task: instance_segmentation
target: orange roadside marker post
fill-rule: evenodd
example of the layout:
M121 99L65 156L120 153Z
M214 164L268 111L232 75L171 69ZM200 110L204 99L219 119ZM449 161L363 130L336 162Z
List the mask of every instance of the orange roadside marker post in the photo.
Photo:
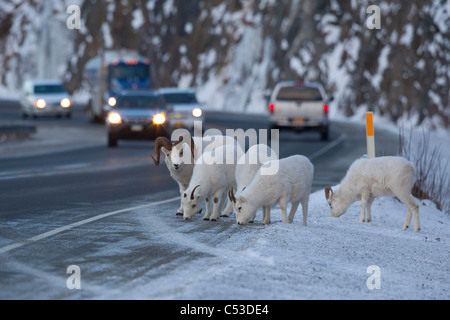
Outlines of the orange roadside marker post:
M367 112L366 115L366 126L367 146L367 152L368 158L375 158L375 144L374 135L373 116L373 112Z

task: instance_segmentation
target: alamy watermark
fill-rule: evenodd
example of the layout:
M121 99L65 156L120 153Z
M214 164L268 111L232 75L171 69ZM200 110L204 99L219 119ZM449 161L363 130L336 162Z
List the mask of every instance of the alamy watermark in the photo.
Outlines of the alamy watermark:
M367 274L370 274L366 282L366 285L369 290L373 290L375 289L380 290L381 288L381 270L379 266L375 265L372 265L366 268L368 269L366 270Z
M79 266L75 265L71 265L67 267L66 273L70 275L66 281L66 285L69 290L75 290L73 289L80 290L81 288L81 270Z
M268 139L269 129L249 129L245 131L242 129L226 129L225 137L220 130L212 128L208 129L203 132L202 127L202 122L196 121L194 125L194 137L202 138L208 145L203 149L202 146L197 146L202 156L195 160L196 164L204 163L209 165L218 164L251 164L264 163L267 158L273 156L272 152L274 152L277 159L279 155L279 129L270 129L270 155L260 151L257 155L251 155L248 157L242 157L238 159L234 149L235 145L227 144L224 139L233 138L237 144L244 150L247 145L249 148L257 144L265 145L269 146ZM280 164L276 161L272 161L261 168L261 175L273 175L277 174ZM173 131L171 137L172 141L178 141L181 136L185 137L191 135L187 129L180 128ZM189 164L193 161L190 153L185 152L181 157L181 162ZM214 152L216 148L225 144L226 157L222 154ZM191 144L190 140L185 143Z
M66 13L70 15L66 21L66 25L69 30L77 29L77 30L81 29L81 10L79 6L75 5L71 5L67 8Z
M371 5L367 8L366 13L368 14L372 14L367 18L366 23L366 27L371 30L376 29L378 30L381 29L381 10L379 6L373 5Z

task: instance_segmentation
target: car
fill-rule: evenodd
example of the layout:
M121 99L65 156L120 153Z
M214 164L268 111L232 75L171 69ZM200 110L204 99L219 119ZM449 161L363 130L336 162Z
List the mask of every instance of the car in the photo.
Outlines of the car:
M117 97L117 102L113 110L109 112L106 121L108 136L108 147L116 147L120 139L133 140L154 140L160 136L170 137L171 130L170 123L168 120L166 103L160 94L154 90L147 90L143 91L132 91L120 93Z
M204 113L202 105L198 102L195 90L193 89L165 88L162 88L158 90L163 97L171 112L171 126L174 128L184 128L193 131L194 129L194 122L198 120L198 124L202 124L204 120Z
M277 84L271 95L268 110L269 114L270 128L275 129L292 129L298 131L311 130L319 132L322 140L328 140L329 136L329 122L328 118L329 104L333 99L333 95L327 95L322 85L316 82L303 82L285 81Z
M47 79L49 80L41 79L43 80L29 80L25 81L22 90L22 96L20 100L21 111L23 118L30 116L36 118L39 116L50 115L54 115L58 117L64 116L70 118L71 116L71 110L72 102L69 94L60 80Z

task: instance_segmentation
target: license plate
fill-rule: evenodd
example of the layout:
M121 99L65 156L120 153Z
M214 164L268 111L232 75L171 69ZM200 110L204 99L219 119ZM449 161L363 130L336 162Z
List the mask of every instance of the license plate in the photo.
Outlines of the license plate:
M131 127L131 131L135 132L139 132L143 131L143 126L141 125L132 125Z
M304 118L294 118L293 121L294 124L304 124L305 122Z

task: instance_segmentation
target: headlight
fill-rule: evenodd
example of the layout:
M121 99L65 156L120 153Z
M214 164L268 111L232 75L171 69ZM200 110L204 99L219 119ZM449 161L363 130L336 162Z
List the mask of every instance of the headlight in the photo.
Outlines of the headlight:
M108 116L108 122L111 124L118 124L122 123L122 119L119 113L114 112L110 112Z
M166 117L164 113L162 113L155 115L153 118L153 123L157 125L160 125L165 123L166 119Z
M192 114L194 117L198 118L202 116L202 109L198 108L194 108L196 109L193 109Z
M42 109L46 107L47 105L45 100L43 99L38 99L35 103L35 107L40 108L38 109Z
M114 107L117 103L117 102L116 98L112 97L110 97L107 102L109 106Z
M72 103L71 103L70 99L66 98L65 98L61 100L60 105L60 106L64 108L68 108L70 107Z

